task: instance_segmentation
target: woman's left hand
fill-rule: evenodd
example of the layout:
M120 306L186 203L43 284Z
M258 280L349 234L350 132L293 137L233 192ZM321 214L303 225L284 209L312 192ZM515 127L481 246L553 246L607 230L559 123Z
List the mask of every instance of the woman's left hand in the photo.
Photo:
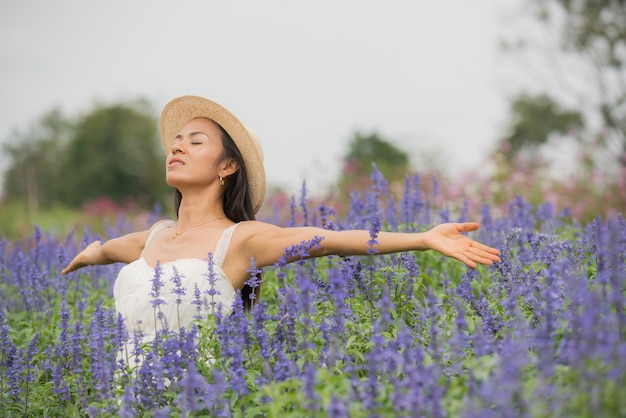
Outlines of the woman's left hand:
M475 222L468 222L466 223L447 223L438 225L425 233L425 239L429 248L439 252L444 255L459 260L472 268L476 268L477 263L490 265L494 262L500 261L499 250L473 240L464 235L464 233L479 229L479 224Z

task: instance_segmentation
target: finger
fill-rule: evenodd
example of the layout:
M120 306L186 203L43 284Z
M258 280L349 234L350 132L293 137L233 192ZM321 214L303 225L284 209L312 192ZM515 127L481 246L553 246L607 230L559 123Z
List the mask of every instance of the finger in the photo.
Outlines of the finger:
M485 257L480 255L475 254L471 254L471 259L476 262L485 265L490 265L499 260L495 260L489 257Z
M464 223L457 223L456 225L457 229L461 232L470 232L478 229L480 225L476 222L466 222Z
M72 261L60 272L63 274L67 274L78 269L77 263L76 263L73 261Z
M495 253L491 251L483 249L484 248L474 246L470 246L468 250L469 253L476 257L478 257L482 260L489 260L492 262L496 262L500 261L499 253Z
M476 241L472 241L471 243L471 247L476 248L494 255L500 255L500 251L497 249L486 245Z
M477 265L474 261L463 254L459 254L459 256L455 258L464 263L470 267L474 269L478 266Z

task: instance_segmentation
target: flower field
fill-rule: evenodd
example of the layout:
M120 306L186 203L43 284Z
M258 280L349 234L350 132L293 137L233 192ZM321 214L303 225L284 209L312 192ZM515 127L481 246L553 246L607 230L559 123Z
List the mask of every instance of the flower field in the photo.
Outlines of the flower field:
M582 225L546 203L535 208L520 198L511 201L505 214L496 215L485 205L474 238L502 250L502 262L474 270L430 251L361 257L328 257L287 264L281 263L261 273L252 265L250 284L262 283L261 297L248 312L237 306L230 317L199 318L194 328L161 332L152 345L127 348L125 327L113 310L112 287L120 265L94 266L63 276L58 271L88 242L129 232L129 226L123 218L103 238L85 231L83 238L53 236L36 228L27 242L0 241L0 416L165 417L169 416L280 417L626 417L626 220L620 215ZM305 192L291 203L291 216L286 225L314 225L338 229L369 229L373 244L379 230L422 231L440 222L468 220L465 210L434 206L421 190L418 177L408 178L399 197L392 196L383 178L374 176L369 192L352 195L349 213L341 220L329 206L310 207ZM163 281L177 278L155 277L150 296L156 318L159 314ZM286 255L305 254L315 240L286 249ZM196 304L206 304L211 295L196 294ZM195 290L175 288L179 293Z

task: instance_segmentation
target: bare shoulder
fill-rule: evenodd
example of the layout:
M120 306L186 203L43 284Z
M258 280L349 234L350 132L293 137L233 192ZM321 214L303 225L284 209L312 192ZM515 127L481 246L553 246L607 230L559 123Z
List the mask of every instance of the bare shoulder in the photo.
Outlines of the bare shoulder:
M251 220L240 222L237 228L237 234L243 239L250 239L264 235L268 233L275 232L281 229L281 228L275 225L261 221Z
M152 224L148 229L140 231L130 233L120 238L122 238L128 243L126 244L138 247L143 248L151 232L156 229L166 227L176 222L168 219L161 219Z

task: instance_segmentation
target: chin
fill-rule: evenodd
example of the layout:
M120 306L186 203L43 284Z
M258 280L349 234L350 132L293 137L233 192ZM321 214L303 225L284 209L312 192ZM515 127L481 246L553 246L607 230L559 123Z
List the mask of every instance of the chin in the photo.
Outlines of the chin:
M166 183L170 186L176 188L180 185L181 181L174 176L175 175L166 174Z

